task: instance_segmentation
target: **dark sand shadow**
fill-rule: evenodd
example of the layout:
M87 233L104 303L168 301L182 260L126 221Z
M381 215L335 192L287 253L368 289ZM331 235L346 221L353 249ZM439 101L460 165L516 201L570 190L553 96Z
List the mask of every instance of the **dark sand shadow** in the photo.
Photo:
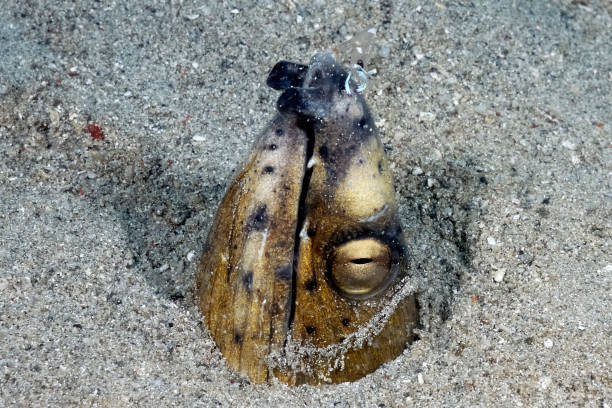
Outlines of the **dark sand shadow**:
M479 217L478 197L485 194L488 183L486 176L480 171L472 158L462 158L457 160L437 161L422 167L423 173L418 175L408 174L400 181L401 213L411 258L411 267L422 280L422 286L418 299L421 315L422 329L430 330L450 318L453 303L463 281L471 279L472 267L472 244L478 237L477 221Z
M206 215L220 201L226 185L217 183L212 185L206 184L198 174L178 173L174 170L169 171L172 164L158 154L142 154L149 159L136 164L132 170L128 168L119 173L124 175L122 182L115 185L116 189L111 195L110 200L126 233L135 263L140 271L157 292L175 301L188 297L195 287L193 274L211 219L207 219Z

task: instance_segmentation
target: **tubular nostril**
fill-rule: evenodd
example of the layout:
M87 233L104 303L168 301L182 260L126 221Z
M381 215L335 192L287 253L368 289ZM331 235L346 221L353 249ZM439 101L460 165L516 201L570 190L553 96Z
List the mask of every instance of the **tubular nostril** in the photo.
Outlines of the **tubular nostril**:
M370 258L359 258L351 260L351 263L356 264L366 264L372 262L372 259Z

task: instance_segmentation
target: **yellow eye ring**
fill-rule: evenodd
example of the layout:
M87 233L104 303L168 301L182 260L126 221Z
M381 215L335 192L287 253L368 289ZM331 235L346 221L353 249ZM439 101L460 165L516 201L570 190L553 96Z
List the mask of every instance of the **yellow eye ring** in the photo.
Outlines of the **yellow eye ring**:
M372 297L384 290L393 278L392 258L389 246L374 238L363 238L346 242L335 248L332 254L330 273L331 280L340 293L349 298L362 299Z

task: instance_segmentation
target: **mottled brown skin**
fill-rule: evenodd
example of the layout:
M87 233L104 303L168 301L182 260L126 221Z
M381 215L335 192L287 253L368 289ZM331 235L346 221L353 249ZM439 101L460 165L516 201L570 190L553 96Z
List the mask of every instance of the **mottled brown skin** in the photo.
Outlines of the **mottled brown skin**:
M279 115L264 132L245 167L227 192L211 228L198 271L197 280L200 303L212 336L230 365L256 382L267 382L274 376L289 384L341 382L357 380L400 354L411 341L418 316L414 295L410 293L394 303L409 276L408 254L401 231L390 170L368 109L361 95L348 96L343 90L346 73L327 54L317 54L308 66L284 62L276 65L267 81L270 86L284 91L278 102ZM376 279L366 280L366 292L354 294L337 282L338 261L334 254L346 243L364 239L362 247L383 248L381 265L365 255L355 254L354 260L340 265L347 271L374 270ZM357 331L370 325L376 318L379 326L365 344L355 340ZM396 306L381 319L382 310L391 304Z
M306 134L295 125L295 119L278 117L263 133L246 165L224 197L209 233L198 271L197 284L200 308L205 316L211 335L231 366L258 383L267 381L269 370L263 359L273 350L281 350L286 337L289 318L295 230L297 226L297 208L305 164L293 158L305 155Z

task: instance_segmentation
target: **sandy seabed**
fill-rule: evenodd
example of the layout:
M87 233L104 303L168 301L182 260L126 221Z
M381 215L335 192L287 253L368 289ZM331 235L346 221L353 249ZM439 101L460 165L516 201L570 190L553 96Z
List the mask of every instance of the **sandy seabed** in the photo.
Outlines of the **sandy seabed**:
M0 11L0 406L299 406L310 407L575 406L612 407L612 136L612 7L608 1L518 1L486 2L420 1L206 2L190 1L72 2L3 0ZM391 162L407 240L424 279L420 339L401 356L359 381L331 386L254 385L227 368L196 307L194 274L206 233L223 194L260 131L273 116L278 93L264 86L268 70L281 58L306 63L313 53L342 44L346 38L372 26L378 30L371 64L379 72L366 94Z

